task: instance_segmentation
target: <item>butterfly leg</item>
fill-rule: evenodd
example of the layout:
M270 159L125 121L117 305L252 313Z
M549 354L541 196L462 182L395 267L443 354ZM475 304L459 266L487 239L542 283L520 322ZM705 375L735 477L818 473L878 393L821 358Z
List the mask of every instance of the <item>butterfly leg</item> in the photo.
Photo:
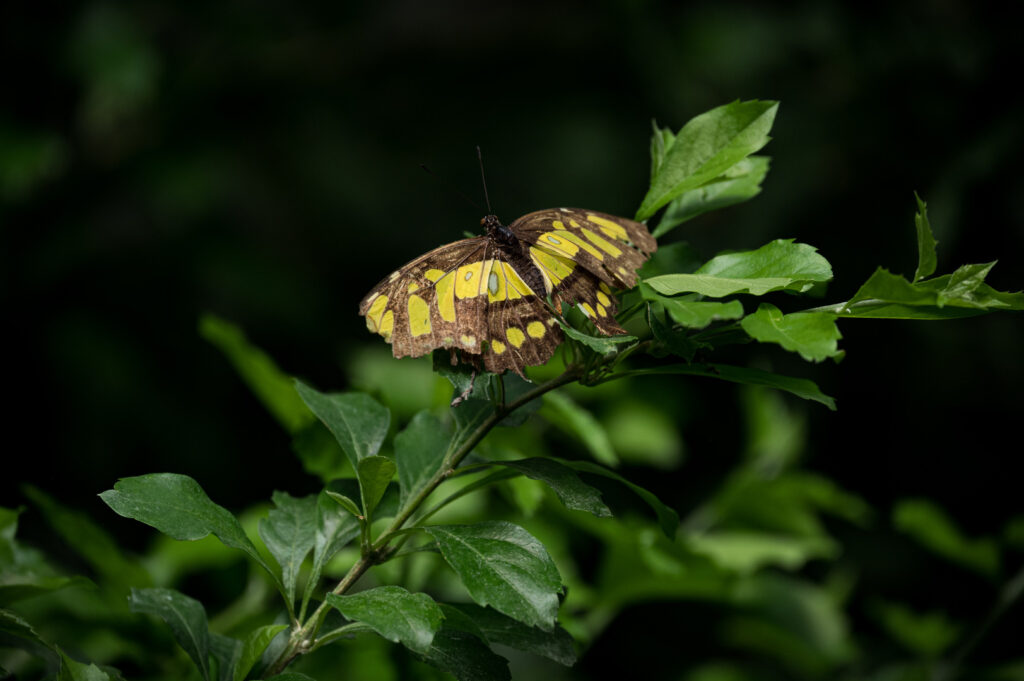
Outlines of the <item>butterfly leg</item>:
M471 373L469 385L462 393L452 399L450 406L454 408L467 399L473 391L475 386L475 379L477 375L477 369L473 368Z

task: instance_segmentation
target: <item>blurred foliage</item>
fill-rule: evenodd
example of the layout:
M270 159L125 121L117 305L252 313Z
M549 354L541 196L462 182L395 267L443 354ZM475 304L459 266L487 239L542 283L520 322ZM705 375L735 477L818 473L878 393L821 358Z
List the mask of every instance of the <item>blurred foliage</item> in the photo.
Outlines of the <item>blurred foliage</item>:
M11 67L0 103L0 296L10 321L10 384L20 390L8 419L32 444L8 449L19 471L0 480L0 512L0 557L7 593L51 592L17 601L18 615L5 614L0 636L40 641L41 649L118 666L131 679L159 665L170 678L187 678L187 661L156 621L129 612L123 594L142 580L204 596L213 632L243 635L264 624L271 586L217 541L173 542L111 517L94 496L116 478L157 470L188 472L226 506L240 510L251 538L272 489L312 492L318 483L283 452L299 448L306 471L324 471L344 458L321 426L281 430L194 325L209 310L235 321L289 371L319 385L346 385L375 394L404 425L423 404L444 405L448 390L423 361L392 362L383 346L367 343L355 303L383 271L476 225L479 213L415 168L423 161L476 198L472 145L483 146L495 209L506 219L546 205L585 205L626 214L643 195L650 117L673 128L700 111L738 96L782 99L766 190L751 203L680 224L698 261L722 249L747 249L779 236L814 243L836 268L847 299L877 264L912 277L911 188L929 198L940 263L1002 259L993 286L1019 286L1024 242L1020 172L1022 97L1005 79L1020 62L1015 22L996 5L915 2L875 7L829 2L775 8L738 2L652 3L377 3L197 6L81 1L59 7L9 2L0 9L0 52ZM701 681L766 678L925 679L940 673L930 661L982 624L1003 580L1024 558L1018 480L1010 475L1024 368L1021 320L996 316L927 326L877 321L844 328L845 363L821 365L814 377L841 405L836 415L761 392L663 376L564 392L602 425L624 471L684 514L686 532L669 547L643 519L620 535L592 518L563 510L537 482L519 477L486 502L487 513L529 513L570 583L577 618L565 624L590 647L574 671L513 658L514 675L558 679L634 673ZM309 658L306 672L328 678L342 663L354 678L430 678L434 671L363 634L342 652ZM583 453L571 438L540 422L488 441L492 449ZM1019 653L1019 606L970 655L979 666ZM409 562L407 579L437 585L427 556ZM765 347L757 359L765 369L785 370L795 359ZM764 604L789 589L798 626ZM1022 662L990 668L989 678L1021 678ZM3 646L0 670L33 664ZM793 642L817 616L821 633Z

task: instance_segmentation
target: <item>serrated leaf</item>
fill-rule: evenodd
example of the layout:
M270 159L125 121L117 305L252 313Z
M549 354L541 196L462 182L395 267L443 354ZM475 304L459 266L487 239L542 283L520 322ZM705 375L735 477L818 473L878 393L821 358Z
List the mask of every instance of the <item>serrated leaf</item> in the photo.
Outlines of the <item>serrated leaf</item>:
M918 211L914 218L917 235L918 255L918 265L913 278L915 283L933 274L937 266L936 243L927 214L927 204L915 193L915 197L918 207Z
M640 486L632 482L615 472L587 461L563 461L560 462L571 468L615 480L625 485L644 500L654 511L658 519L659 525L666 536L670 539L674 538L679 525L679 517L677 512L660 501L657 496Z
M283 591L282 586L275 573L265 562L244 532L236 517L224 508L212 502L196 481L187 476L169 473L160 473L120 479L113 488L98 495L109 507L121 516L138 520L178 540L191 541L213 534L226 545L244 551L268 572Z
M602 501L600 492L595 488L583 482L572 469L550 458L535 457L512 461L494 461L496 465L507 467L521 472L526 477L543 482L551 488L567 508L588 512L599 517L609 517L613 514Z
M478 637L470 633L446 628L442 628L434 637L431 647L423 657L426 662L442 671L453 675L459 681L511 681L511 676L506 659L496 654Z
M317 529L315 534L312 565L303 596L303 612L319 582L324 567L331 558L359 534L360 526L356 516L341 511L327 489L319 494L317 501ZM357 513L358 509L350 500Z
M696 293L715 298L740 293L759 295L778 290L807 291L815 285L832 279L831 265L811 245L796 243L791 239L777 239L755 250L722 254L711 259L692 274L670 274L648 278L645 283L662 295L676 295L684 293Z
M448 450L451 438L438 418L429 411L425 410L415 415L407 427L397 434L394 439L395 458L400 488L400 505L404 505L408 499L415 496L438 471Z
M738 101L711 110L692 119L679 131L652 179L650 188L635 216L640 222L651 217L663 206L682 194L710 182L746 157L762 148L770 139L768 135L778 108L778 102Z
M784 315L776 306L763 302L756 312L742 319L741 326L752 338L761 342L776 343L789 351L799 353L802 358L808 361L818 362L830 357L840 357L842 353L837 346L837 341L842 337L835 323L836 315L824 312L800 312Z
M473 599L481 605L490 605L501 612L527 624L552 631L559 604L558 594L562 591L561 578L555 565L543 545L523 528L507 522L490 521L468 525L431 526L422 528L435 539L442 554L458 575Z
M261 658L263 653L276 635L288 627L283 624L269 624L257 628L248 635L242 645L241 653L235 666L232 681L244 681L249 672Z
M893 522L896 528L911 536L931 551L952 561L988 576L993 576L998 572L1000 561L999 551L996 542L989 538L972 539L965 537L942 508L930 501L923 499L908 499L899 502L893 509Z
M81 663L67 656L63 650L59 650L61 665L60 671L57 677L59 681L111 681L109 675L94 664Z
M670 202L652 235L657 239L681 224L707 212L724 208L746 201L758 195L769 168L769 158L762 156L751 156L737 163L722 175L702 186L685 192Z
M292 378L280 370L269 356L249 342L240 328L214 315L206 314L199 319L199 334L223 352L243 380L267 409L289 433L295 433L312 422L312 417L294 391Z
M524 624L492 609L470 604L458 604L451 606L466 615L489 643L503 645L547 658L566 666L572 666L577 660L573 639L570 634L558 625L552 632L546 632Z
M549 422L581 441L593 457L603 464L613 466L620 463L609 438L602 424L587 410L559 391L544 394L541 413Z
M170 628L175 639L193 661L206 681L210 679L209 661L210 645L207 618L204 608L200 602L172 589L157 588L132 589L129 601L132 612L155 615L161 618Z
M3 639L5 645L13 647L10 638L17 639L21 642L19 646L36 654L55 664L58 656L53 649L34 629L29 623L20 616L12 611L0 608L0 639Z
M387 435L390 423L390 411L368 395L361 393L351 393L329 394L321 393L297 380L294 385L298 394L315 416L320 419L335 437L354 469L357 469L359 461L366 457L376 455Z
M964 265L951 275L944 275L912 284L903 277L879 267L850 300L836 308L841 317L931 319L942 319L969 316L992 310L1024 310L1024 294L997 291L982 282L995 263Z
M444 617L440 608L427 594L410 592L399 586L383 586L349 595L327 594L326 601L337 609L348 619L364 623L388 640L401 643L415 652L427 653Z
M366 457L360 460L358 466L358 476L364 512L369 519L383 496L386 489L396 471L396 463L389 458L375 455Z
M294 603L298 577L304 560L314 546L317 523L317 498L313 495L300 498L293 497L284 492L276 491L271 495L275 508L269 511L267 517L260 520L258 527L259 534L267 548L277 561L281 568L283 584L289 604Z

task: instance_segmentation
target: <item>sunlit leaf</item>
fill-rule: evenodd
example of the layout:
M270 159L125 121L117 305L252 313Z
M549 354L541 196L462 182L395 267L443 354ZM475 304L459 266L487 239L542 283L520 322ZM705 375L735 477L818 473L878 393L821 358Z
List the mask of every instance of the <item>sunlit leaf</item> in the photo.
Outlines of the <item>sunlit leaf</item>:
M694 189L714 180L746 157L762 148L770 139L768 135L778 108L777 101L756 101L736 102L713 109L690 120L677 134L674 142L666 151L636 216L637 220L646 220L668 202L687 191Z
M740 161L730 168L722 175L701 186L685 192L670 202L652 234L657 238L667 233L679 225L704 213L728 207L748 200L758 195L769 168L769 158L762 156L751 156Z
M775 343L792 352L797 352L804 360L817 362L829 358L839 358L843 353L837 348L837 341L842 337L835 323L836 315L823 312L800 312L784 315L776 306L763 302L756 312L743 318L741 322L742 328L753 338L761 342Z
M422 528L435 539L443 556L456 572L474 600L481 605L490 605L501 612L522 622L549 631L553 629L559 603L558 595L562 590L561 578L554 563L541 543L520 526L500 521L489 521L468 525L431 526Z
M706 555L723 568L742 574L751 574L769 565L793 571L803 566L807 561L818 558L831 558L837 556L838 548L834 542L824 537L799 537L752 532L720 530L711 533L691 535L686 538L687 545L699 554Z
M918 255L918 263L913 280L915 283L933 274L937 266L936 244L927 214L927 205L915 192L915 197L918 207L918 211L914 218L917 235Z
M386 639L404 644L408 648L421 653L427 653L443 619L441 609L427 594L410 592L400 586L383 586L349 595L328 594L326 601L349 619L365 623Z

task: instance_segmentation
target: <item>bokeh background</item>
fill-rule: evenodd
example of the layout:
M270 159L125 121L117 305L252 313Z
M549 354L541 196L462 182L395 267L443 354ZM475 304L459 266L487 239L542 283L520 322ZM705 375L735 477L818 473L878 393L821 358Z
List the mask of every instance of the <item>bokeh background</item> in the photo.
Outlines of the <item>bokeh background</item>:
M115 518L96 497L119 477L166 470L192 475L220 503L238 510L280 489L306 494L317 486L290 454L289 441L215 348L198 336L197 319L208 311L235 322L285 369L324 389L345 390L367 346L379 345L356 312L357 302L379 278L425 250L475 230L482 212L418 167L422 163L482 204L474 146L482 146L493 208L505 222L537 208L569 204L632 216L646 188L651 118L676 129L694 115L737 98L781 100L763 194L748 203L687 223L666 238L688 240L709 257L719 250L754 248L781 236L814 244L832 263L837 276L825 300L845 301L879 264L911 276L916 262L913 191L926 199L939 245L939 273L969 262L999 261L988 282L1004 291L1024 288L1023 100L1012 76L1020 65L1018 24L989 4L950 0L876 4L811 2L774 6L740 2L414 2L122 3L89 1L0 5L0 54L6 67L0 101L0 269L6 346L7 438L0 492L3 506L25 503L20 484L28 481L111 528L130 547L144 547L151 531ZM907 600L982 614L996 590L954 571L932 570L929 555L909 548L886 530L888 509L901 497L928 497L946 508L968 535L996 535L1023 507L1017 469L1024 362L1024 316L998 315L950 322L845 321L843 363L808 366L769 346L755 353L764 364L812 378L839 401L838 413L803 404L810 433L805 465L864 497L879 512L880 528L843 538L852 563L872 588L908 594ZM737 442L724 434L740 421L737 391L690 385L686 412L675 415L686 459L671 475L638 472L636 476L684 514L738 460ZM650 619L696 628L677 602L625 611L581 669L637 669L653 651L680 644L670 630L643 633ZM29 512L21 532L39 545L55 544L43 524Z

